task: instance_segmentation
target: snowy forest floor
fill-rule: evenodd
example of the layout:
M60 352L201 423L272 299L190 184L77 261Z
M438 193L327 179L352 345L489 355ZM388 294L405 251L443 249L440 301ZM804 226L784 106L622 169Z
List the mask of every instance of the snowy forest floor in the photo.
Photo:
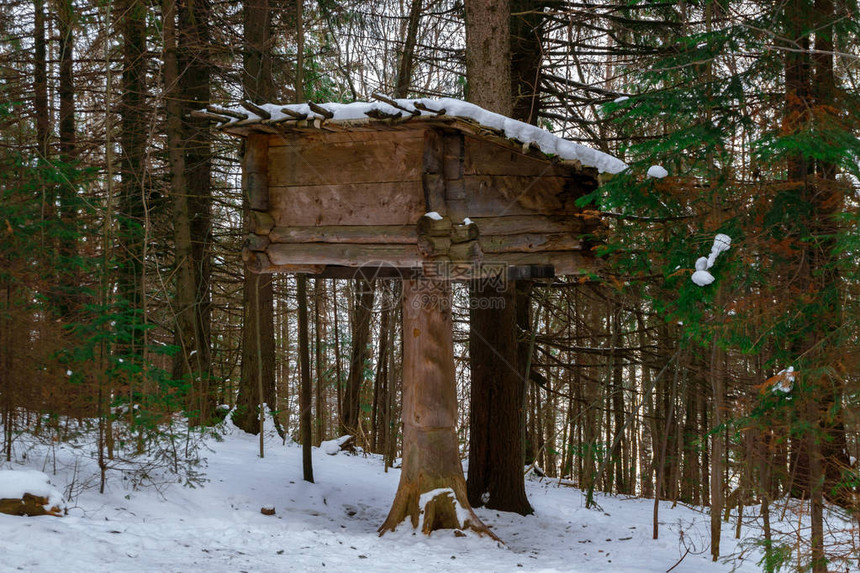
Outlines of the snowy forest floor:
M314 452L315 485L302 481L300 445L283 445L275 433L268 433L264 460L258 457L258 438L224 426L221 439L207 438L202 444L206 480L202 487L187 487L174 483L134 488L132 480L112 471L104 495L98 494L98 463L80 449L64 445L39 445L21 435L16 443L17 462L0 464L0 470L39 470L48 473L55 488L72 496L66 517L25 518L0 515L0 571L103 572L141 571L272 572L295 571L439 572L528 571L555 572L663 572L674 566L674 572L760 571L761 552L751 546L761 536L757 507L745 508L748 521L740 541L734 539L736 514L723 526L722 548L728 559L713 564L709 552L709 518L706 510L662 503L659 510L660 538L652 540L652 500L601 495L596 498L601 509L586 509L583 492L554 480L529 477L526 488L536 515L525 517L478 508L477 513L507 545L503 547L472 534L460 538L451 531L440 531L427 538L404 526L380 539L376 531L386 516L398 484L399 470L384 471L381 457ZM260 514L263 506L274 507L274 516Z

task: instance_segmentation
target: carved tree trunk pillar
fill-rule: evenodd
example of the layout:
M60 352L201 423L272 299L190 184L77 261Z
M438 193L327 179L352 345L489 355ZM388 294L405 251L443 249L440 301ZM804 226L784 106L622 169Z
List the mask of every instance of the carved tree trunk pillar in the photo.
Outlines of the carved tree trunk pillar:
M460 460L455 426L457 415L457 400L453 353L450 282L424 279L403 280L403 397L402 418L404 426L402 471L399 486L388 517L379 530L380 534L393 530L409 517L413 528L420 528L425 535L439 529L470 529L499 540L474 513L467 500L465 481Z

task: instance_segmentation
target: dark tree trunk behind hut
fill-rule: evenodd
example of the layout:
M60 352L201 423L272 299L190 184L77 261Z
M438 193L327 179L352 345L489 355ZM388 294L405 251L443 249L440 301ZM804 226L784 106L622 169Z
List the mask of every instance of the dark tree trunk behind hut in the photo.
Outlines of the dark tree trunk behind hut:
M276 409L273 283L272 276L257 277L245 269L243 281L243 311L241 375L236 410L233 416L233 422L247 432L255 434L259 431L264 414L258 411L264 401L272 411ZM243 9L245 37L243 88L247 99L256 104L266 103L274 98L274 89L272 76L270 35L271 13L268 0L246 0ZM247 191L243 199L243 212L249 212ZM262 178L254 178L254 183L262 185ZM249 223L246 216L244 224L247 232ZM247 145L253 144L250 138Z
M525 378L521 375L518 363L516 298L513 284L497 289L486 283L475 282L470 286L470 342L471 388L470 447L468 485L469 500L475 506L484 505L486 494L488 507L525 514L533 513L525 493L523 473L524 453L524 409L526 393ZM466 7L468 97L471 102L500 114L511 116L510 9L508 2L468 1Z
M308 315L307 278L306 274L297 274L297 283L299 357L301 377L300 402L300 434L302 446L302 454L303 480L314 483L312 461L312 444L313 440L312 423L312 389L310 375L310 351L308 335Z

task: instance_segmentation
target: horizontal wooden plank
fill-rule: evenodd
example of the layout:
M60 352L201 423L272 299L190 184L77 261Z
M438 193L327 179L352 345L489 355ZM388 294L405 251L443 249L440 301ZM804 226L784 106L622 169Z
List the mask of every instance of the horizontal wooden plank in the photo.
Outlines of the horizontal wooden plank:
M304 226L365 225L403 225L414 224L424 213L424 199L420 179L409 182L280 187L269 187L270 210L277 226L282 227Z
M398 141L415 140L424 140L424 131L432 127L427 124L398 125L398 129L358 128L333 132L307 129L299 131L293 131L277 135L268 136L268 145L273 148L295 145L300 142L310 142L327 145L347 143L359 143L376 140L383 138L390 138Z
M498 235L494 236L482 235L480 239L481 248L486 253L523 253L549 251L579 251L582 246L579 238L571 234L554 234L529 233L513 235Z
M548 252L524 253L507 253L485 254L483 264L504 264L510 266L537 265L553 265L556 275L579 275L588 272L593 272L599 267L594 258L577 251L560 252L546 251Z
M481 235L514 235L526 233L559 233L580 232L584 227L584 222L581 217L573 216L558 217L539 215L523 215L521 216L479 217L471 218L478 228Z
M269 245L266 252L273 265L334 265L354 267L380 262L396 267L409 267L420 266L423 259L419 253L416 245L386 245L315 243L289 244L278 243Z
M558 177L536 177L473 175L462 178L464 189L461 200L456 200L452 195L448 195L449 215L456 220L460 220L464 217L472 218L535 215L571 215L581 211L575 204L575 196L569 192L568 180Z
M274 146L269 148L268 166L270 187L360 183L376 183L420 180L422 171L423 145L423 135L410 131L377 132L374 137L359 141L332 142L330 138L301 138L288 145Z
M533 212L513 202L509 202L495 194L487 194L471 196L464 200L447 200L448 216L454 221L461 221L466 218L481 217L493 217L505 215L528 215Z
M289 227L275 227L269 234L270 241L274 243L346 243L369 244L377 243L390 244L415 244L417 240L416 225L341 225L339 226L311 226Z
M468 176L464 178L467 203L475 196L490 193L501 196L503 203L502 209L514 203L536 214L555 214L561 211L574 212L580 211L566 193L567 180L559 177L553 177L489 176L482 176ZM504 217L505 211L496 214Z
M570 176L575 172L569 167L554 163L548 159L544 160L536 157L524 154L515 148L505 145L499 145L489 141L478 139L472 136L465 136L464 174L469 175L507 175L537 177Z

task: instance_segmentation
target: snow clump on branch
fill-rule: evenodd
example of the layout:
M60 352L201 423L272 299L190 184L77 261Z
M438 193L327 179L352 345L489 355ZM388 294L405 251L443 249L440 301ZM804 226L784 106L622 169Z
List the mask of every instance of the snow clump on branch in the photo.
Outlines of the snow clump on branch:
M730 249L731 241L731 237L722 233L715 236L713 245L710 253L708 257L700 257L695 264L696 271L692 274L691 279L695 284L701 287L706 286L714 282L715 278L708 270L713 266L719 254Z

